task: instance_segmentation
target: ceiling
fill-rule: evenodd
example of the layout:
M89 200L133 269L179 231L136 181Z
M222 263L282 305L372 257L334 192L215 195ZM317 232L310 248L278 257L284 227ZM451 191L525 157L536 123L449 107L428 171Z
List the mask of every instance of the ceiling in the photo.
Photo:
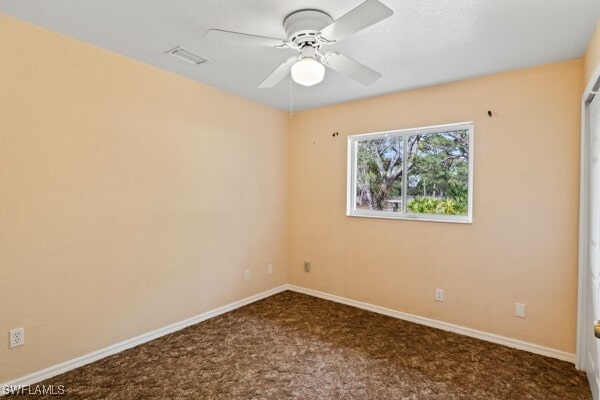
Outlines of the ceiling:
M292 86L288 77L271 89L258 89L257 85L277 66L289 56L295 54L293 50L242 46L218 43L202 37L210 27L274 37L285 37L282 21L291 12L301 9L320 9L336 19L360 4L361 0L55 0L0 0L0 12L47 28L146 63L286 111L290 109L290 90L295 111L498 72L574 58L582 56L600 15L600 0L381 0L395 11L394 15L328 48L340 52L381 72L384 77L367 88L328 69L323 83L312 87ZM179 45L211 61L197 66L183 61L164 52Z

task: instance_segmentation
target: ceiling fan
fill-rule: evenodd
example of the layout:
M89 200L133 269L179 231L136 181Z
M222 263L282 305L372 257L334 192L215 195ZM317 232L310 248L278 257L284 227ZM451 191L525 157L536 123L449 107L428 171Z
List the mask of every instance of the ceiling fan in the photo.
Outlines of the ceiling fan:
M325 66L364 85L370 85L381 77L380 73L352 59L337 52L331 51L323 52L322 49L382 20L393 15L393 11L378 0L367 0L335 21L328 14L319 10L301 10L294 12L286 17L283 24L288 39L280 39L218 29L209 29L204 37L233 44L265 46L282 49L294 49L298 51L297 55L289 58L282 63L261 82L258 88L270 88L277 84L291 72L292 79L301 85L310 86L320 83L324 79Z

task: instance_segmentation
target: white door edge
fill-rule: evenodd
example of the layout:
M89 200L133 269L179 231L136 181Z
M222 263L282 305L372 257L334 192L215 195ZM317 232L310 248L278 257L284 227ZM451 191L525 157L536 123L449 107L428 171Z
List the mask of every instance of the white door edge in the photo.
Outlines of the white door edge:
M588 256L589 248L588 244L589 236L589 176L590 161L588 157L590 132L589 119L589 105L594 97L598 96L594 101L600 101L600 94L598 90L600 86L600 66L598 66L582 96L581 105L580 185L579 245L578 266L578 292L577 327L576 368L587 372L590 387L594 399L600 399L599 387L595 374L590 373L591 362L587 361L588 353L588 340L593 331L587 319L589 298L588 293Z

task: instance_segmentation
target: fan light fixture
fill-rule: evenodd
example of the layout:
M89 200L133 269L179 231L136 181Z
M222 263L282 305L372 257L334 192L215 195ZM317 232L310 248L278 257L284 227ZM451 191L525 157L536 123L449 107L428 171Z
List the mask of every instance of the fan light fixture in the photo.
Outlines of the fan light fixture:
M295 82L304 86L312 86L319 83L324 79L325 71L325 67L313 58L304 58L292 65L291 72L291 76Z
M303 86L312 86L321 82L324 78L326 67L363 85L371 85L381 77L380 73L344 55L334 51L324 51L325 47L338 42L394 14L393 10L386 6L379 0L363 0L365 1L334 21L329 14L319 10L309 9L298 10L288 15L283 22L286 35L284 39L256 35L219 29L210 29L205 33L205 37L234 45L245 44L281 49L289 49L296 50L299 54L289 57L278 66L257 86L261 89L274 87L291 73L293 81Z

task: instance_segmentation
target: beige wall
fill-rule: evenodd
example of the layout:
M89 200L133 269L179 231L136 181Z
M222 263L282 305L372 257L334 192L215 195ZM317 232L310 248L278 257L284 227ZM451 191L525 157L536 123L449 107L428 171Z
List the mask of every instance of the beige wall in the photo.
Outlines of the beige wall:
M575 350L577 280L578 181L580 100L583 75L583 60L579 59L318 109L296 114L291 125L290 154L290 283L406 312L571 352ZM466 121L475 122L474 144L474 213L472 225L461 224L345 217L347 135ZM525 319L513 317L515 301L526 303L527 315ZM433 301L435 288L445 288L445 302ZM312 261L311 273L303 273L302 260ZM339 137L331 137L334 131L340 131ZM487 110L493 110L493 118L488 117Z
M584 58L584 84L587 85L596 69L600 67L600 20L599 20L591 38Z
M62 36L0 15L0 271L0 383L16 378L285 283L287 279L287 179L289 119L286 114ZM8 350L8 329L25 326L26 346ZM243 269L252 266L253 278L243 282ZM274 263L274 274L266 274L266 264Z

